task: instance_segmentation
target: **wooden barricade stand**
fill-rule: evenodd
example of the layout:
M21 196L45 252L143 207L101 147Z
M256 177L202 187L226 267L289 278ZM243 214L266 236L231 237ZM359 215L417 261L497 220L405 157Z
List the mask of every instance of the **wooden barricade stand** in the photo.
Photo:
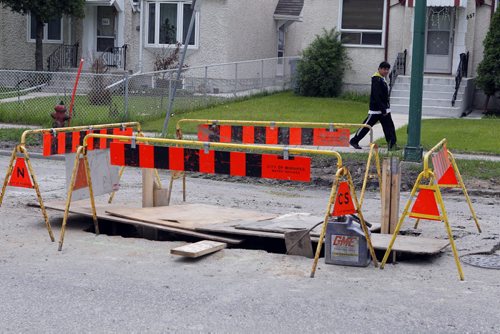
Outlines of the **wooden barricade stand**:
M83 142L84 136L82 132L99 131L106 131L109 129L114 133L123 133L128 128L136 128L139 134L141 130L140 123L136 122L128 122L124 123L118 123L70 127L46 129L28 130L22 133L20 143L13 150L0 195L0 207L5 195L7 186L31 188L35 189L38 201L51 241L55 240L41 194L34 170L30 161L29 154L26 145L28 136L38 134L42 134L43 138L43 155L48 156L58 154L74 153ZM19 175L23 175L21 182L15 182ZM124 171L120 170L120 176Z
M183 139L182 125L192 123L198 126L197 132L198 140L212 142L253 144L276 145L318 146L341 147L349 147L350 127L364 127L370 130L370 147L358 206L362 206L371 168L372 161L376 168L376 173L381 193L381 171L378 145L373 142L373 132L372 127L366 124L340 123L291 122L257 121L225 120L195 119L180 119L176 125L176 139ZM186 197L185 180L185 175L183 174L183 196L184 202ZM180 177L172 175L170 184L172 187L173 179ZM168 191L171 192L171 186Z
M377 267L378 263L373 246L372 245L370 235L362 214L361 208L357 198L352 179L347 167L342 167L337 170L332 187L323 224L317 246L310 277L314 278L317 265L325 237L328 221L331 216L341 216L355 213L358 215L362 229L364 233L371 256L375 267ZM337 209L338 203L344 203L348 210ZM343 197L344 202L338 200ZM345 187L349 190L340 190ZM348 188L345 186L347 182Z
M62 250L71 201L72 193L75 188L75 183L82 161L85 170L86 184L89 190L91 209L96 231L98 231L98 223L91 178L90 168L87 157L87 150L88 140L92 138L101 138L114 139L110 146L111 164L121 166L134 166L143 168L168 169L174 171L193 171L211 174L217 173L235 176L249 176L306 182L310 182L311 158L303 155L318 155L336 158L338 174L346 177L350 180L351 192L353 191L353 185L347 170L342 164L342 158L337 151L318 150L272 146L247 145L227 143L211 143L207 142L157 138L120 136L91 133L84 138L83 145L78 148L73 169L66 202L58 250ZM134 149L134 161L127 161L126 151ZM336 189L337 182L331 187ZM256 151L267 153L252 153ZM272 151L276 154L267 154ZM159 156L155 158L157 152Z
M450 184L449 176L450 170L455 172L458 177L459 182L465 194L479 232L481 231L469 198L454 159L451 168L448 157L451 156L446 148L447 139L443 139L428 152L424 155L424 165L423 170L418 176L402 214L395 229L388 247L384 255L380 268L383 269L392 249L401 227L406 217L417 218L417 224L420 219L439 221L443 222L449 239L457 268L460 280L464 280L464 277L448 218L440 189L444 187L456 187L456 185ZM433 158L434 166L434 172L429 166L428 161L430 156L437 151ZM417 192L419 193L410 211L410 207ZM445 183L439 184L440 181ZM437 152L440 147L442 149Z

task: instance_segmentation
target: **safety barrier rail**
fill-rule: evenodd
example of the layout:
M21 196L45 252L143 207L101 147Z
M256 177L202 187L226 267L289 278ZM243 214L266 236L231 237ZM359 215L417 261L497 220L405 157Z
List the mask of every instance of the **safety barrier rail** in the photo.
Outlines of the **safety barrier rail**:
M183 138L182 125L191 123L198 124L198 140L214 142L228 142L250 144L269 144L307 146L349 146L349 128L358 128L363 127L369 129L370 135L370 148L361 191L359 199L362 207L367 185L372 158L374 157L379 186L381 192L381 171L378 150L378 145L373 142L373 128L367 124L341 123L299 122L275 121L224 120L198 119L180 119L176 125L176 135L179 140ZM181 177L172 174L169 190L170 195L173 179ZM183 198L185 201L185 183L183 174Z
M440 221L444 222L458 271L460 280L464 279L463 273L447 215L440 188L461 188L464 194L479 233L482 233L473 207L457 165L453 156L446 147L447 139L443 139L427 152L424 157L423 170L418 176L405 207L402 215L395 229L389 245L382 261L381 265L381 269L383 269L392 249L394 243L401 227L406 217L417 219L414 227L417 228L420 219ZM411 210L409 208L417 192L419 192ZM429 158L432 158L433 168L429 167ZM428 184L422 184L422 180L428 180Z

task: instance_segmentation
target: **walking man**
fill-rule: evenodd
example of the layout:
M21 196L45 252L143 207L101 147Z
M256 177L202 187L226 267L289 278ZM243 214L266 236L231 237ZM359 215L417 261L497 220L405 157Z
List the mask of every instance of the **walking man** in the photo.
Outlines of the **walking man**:
M395 127L390 112L389 92L388 85L385 78L389 73L390 69L390 64L384 61L379 64L378 71L374 73L371 79L371 91L368 115L363 123L373 127L376 123L380 121L388 146L389 150L395 149L397 140L396 136ZM356 133L350 140L350 145L357 149L361 149L359 143L369 131L369 129L364 127L359 129Z

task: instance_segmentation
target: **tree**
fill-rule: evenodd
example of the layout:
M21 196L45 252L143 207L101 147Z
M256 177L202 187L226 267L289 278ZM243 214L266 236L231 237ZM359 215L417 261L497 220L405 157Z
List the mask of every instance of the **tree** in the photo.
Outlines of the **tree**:
M85 0L12 0L0 0L0 4L14 11L23 15L30 13L35 17L36 21L35 66L37 71L43 71L43 31L45 23L51 19L55 19L59 18L63 15L68 15L76 17L84 17L84 10Z
M481 62L478 66L477 73L478 71L477 81L476 81L479 88L483 90L487 97L484 111L487 112L487 108L490 97L500 90L500 11L497 9L492 19L489 30L483 42L484 48L483 60Z
M327 31L325 28L322 35L317 35L313 42L302 52L302 59L298 62L297 71L297 79L295 89L296 94L307 96L329 97L338 96L341 92L344 75L350 64L346 49L342 44L340 40L340 33L334 29Z

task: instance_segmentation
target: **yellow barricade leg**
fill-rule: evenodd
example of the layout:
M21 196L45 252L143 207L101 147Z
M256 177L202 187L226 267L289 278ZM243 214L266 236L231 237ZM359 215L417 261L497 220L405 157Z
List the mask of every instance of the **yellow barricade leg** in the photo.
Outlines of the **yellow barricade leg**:
M441 194L439 187L436 184L436 190L437 198L442 214L446 229L449 239L452 250L459 275L460 280L464 281L464 277L459 258L457 250L454 241L451 229L449 224L447 215L443 200Z
M61 251L63 246L66 226L69 214L69 210L71 202L72 193L74 188L75 181L78 169L80 155L82 154L83 148L81 145L77 150L75 157L74 167L72 173L66 202L62 225L60 235L59 242L58 251Z
M48 216L46 209L43 202L41 194L35 174L31 164L27 150L23 147L21 146L21 150L24 154L26 161L26 162L28 169L33 181L34 188L36 192L39 203L44 219L49 236L52 242L56 241L55 240L53 233Z
M322 246L326 232L327 225L331 210L337 194L337 190L340 176L342 175L343 169L339 169L336 174L335 179L333 183L330 195L328 202L324 220L320 235L318 242L313 264L310 275L311 278L314 278L315 273L317 265L321 251Z
M12 174L16 157L17 152L19 148L17 145L13 150L11 156L11 157L7 171L4 181L1 194L0 195L0 206L1 206L3 199L4 196L6 192L6 188L8 184L9 179Z
M92 215L95 229L95 233L98 235L100 234L99 229L97 217L93 192L93 189L91 179L91 173L87 155L86 151L84 151L84 161L86 173L87 181L89 189L90 198L92 211Z
M453 155L449 152L448 153L451 161L456 175L458 179L458 181L461 187L464 194L473 218L475 222L477 228L480 234L482 232L475 212L473 208L472 203L470 199L464 183Z
M375 252L372 245L370 235L364 219L360 205L358 202L352 179L352 178L349 171L347 169L347 176L350 188L352 198L353 198L356 209L360 219L360 221L368 246L374 265L376 268L378 265L378 260L377 260Z

